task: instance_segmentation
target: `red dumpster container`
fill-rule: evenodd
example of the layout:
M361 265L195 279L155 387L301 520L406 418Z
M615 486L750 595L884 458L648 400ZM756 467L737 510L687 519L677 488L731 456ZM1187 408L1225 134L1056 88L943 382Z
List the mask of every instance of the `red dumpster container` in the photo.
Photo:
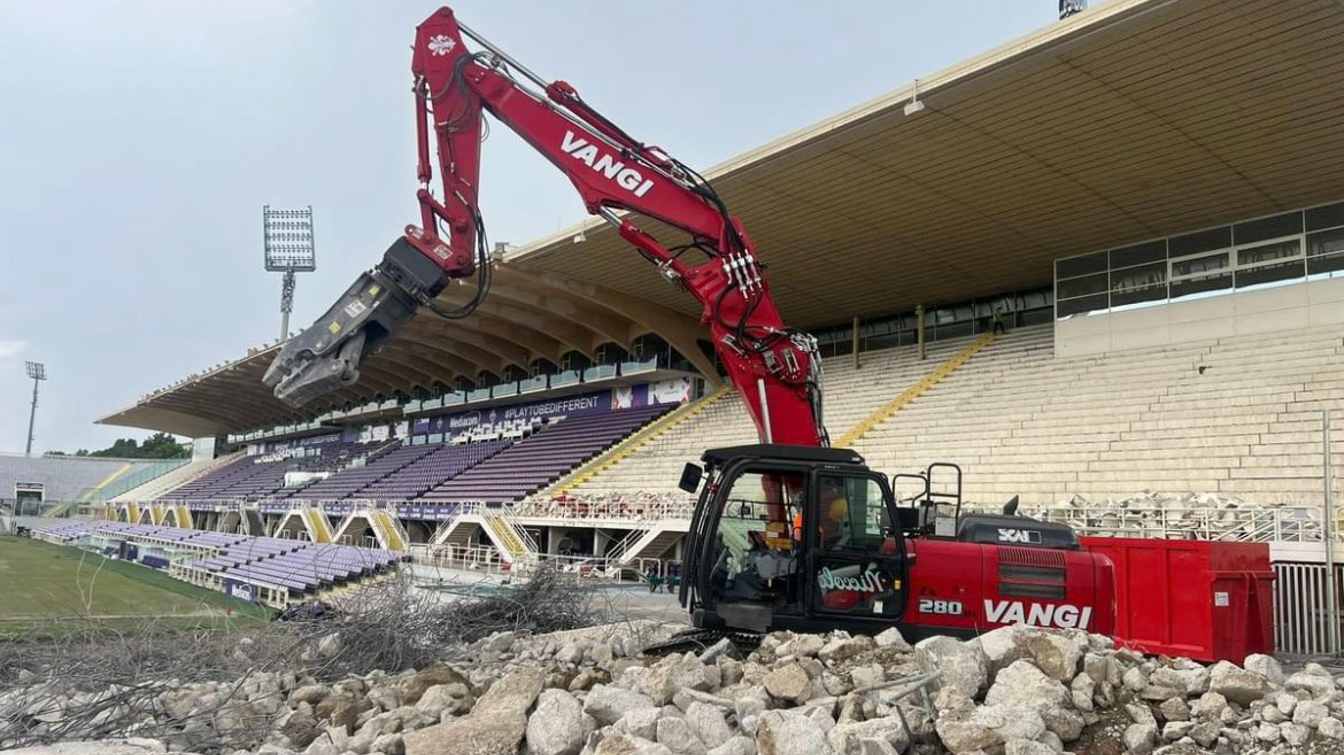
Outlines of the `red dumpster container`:
M1149 653L1182 656L1203 661L1229 660L1240 664L1249 653L1273 653L1272 572L1268 544L1211 542L1207 541L1085 537L1080 539L1085 549L1108 556L1115 565L1116 585L1115 639Z

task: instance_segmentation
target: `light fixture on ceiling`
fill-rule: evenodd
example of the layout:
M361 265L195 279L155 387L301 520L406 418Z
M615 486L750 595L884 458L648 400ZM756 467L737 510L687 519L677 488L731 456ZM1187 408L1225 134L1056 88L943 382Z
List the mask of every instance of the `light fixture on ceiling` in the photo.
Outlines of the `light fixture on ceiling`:
M904 115L910 116L925 109L924 103L918 99L918 79L915 79L912 87L912 100L904 106Z

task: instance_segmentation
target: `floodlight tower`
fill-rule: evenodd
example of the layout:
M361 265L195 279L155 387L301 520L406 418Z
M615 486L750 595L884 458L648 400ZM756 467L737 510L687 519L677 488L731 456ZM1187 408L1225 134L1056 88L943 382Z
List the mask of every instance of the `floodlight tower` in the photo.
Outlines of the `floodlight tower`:
M311 205L304 209L273 209L268 205L263 205L263 220L265 268L267 272L282 272L281 321L280 342L287 340L289 316L292 310L294 292L296 284L295 273L315 271L315 250L313 230L313 214Z
M30 457L34 433L35 414L38 402L39 383L46 380L45 364L28 360L25 364L27 376L34 380L33 394L30 413L30 418L25 455Z
M1082 12L1086 8L1087 0L1059 0L1059 19L1063 20L1075 14Z

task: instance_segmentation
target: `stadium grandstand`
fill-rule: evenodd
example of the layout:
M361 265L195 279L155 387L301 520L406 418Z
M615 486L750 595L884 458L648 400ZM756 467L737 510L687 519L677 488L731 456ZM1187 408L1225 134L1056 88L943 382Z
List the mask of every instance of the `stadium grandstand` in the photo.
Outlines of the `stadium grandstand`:
M27 513L52 512L58 515L65 511L102 503L133 489L138 489L153 480L169 473L188 462L181 459L155 460L56 455L32 458L17 454L0 454L0 499L22 505Z
M1087 532L1272 540L1278 559L1321 560L1328 468L1344 462L1344 443L1324 448L1324 417L1344 436L1344 128L1343 6L1333 0L1291 2L1115 0L1087 10L906 86L728 160L705 173L752 230L786 321L818 336L824 358L826 419L834 444L853 447L888 475L947 461L961 467L963 500L993 507L1016 495L1031 511L1066 519ZM470 317L450 325L423 312L368 359L357 383L301 412L277 401L260 379L278 348L270 345L159 390L99 421L212 439L220 455L170 471L109 501L100 514L133 526L189 528L241 536L359 545L478 563L566 556L635 567L677 559L691 500L676 488L682 467L708 447L756 442L755 428L717 370L692 300L639 267L623 238L598 219L506 251L496 265L490 298ZM446 306L472 297L466 284L440 296Z

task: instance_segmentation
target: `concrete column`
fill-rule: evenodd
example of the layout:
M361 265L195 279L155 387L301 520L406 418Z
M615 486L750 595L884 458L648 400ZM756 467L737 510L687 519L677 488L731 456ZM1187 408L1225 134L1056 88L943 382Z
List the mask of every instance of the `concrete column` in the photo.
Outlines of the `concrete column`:
M594 529L593 557L602 558L605 554L607 548L610 543L611 537L604 531L600 529Z
M860 319L856 315L852 322L852 345L853 365L856 370L860 368L860 358L859 354L860 348L860 338L859 334L860 324Z
M923 304L916 305L917 333L917 347L920 360L924 360L927 356L925 334L924 324L925 320L925 309Z

